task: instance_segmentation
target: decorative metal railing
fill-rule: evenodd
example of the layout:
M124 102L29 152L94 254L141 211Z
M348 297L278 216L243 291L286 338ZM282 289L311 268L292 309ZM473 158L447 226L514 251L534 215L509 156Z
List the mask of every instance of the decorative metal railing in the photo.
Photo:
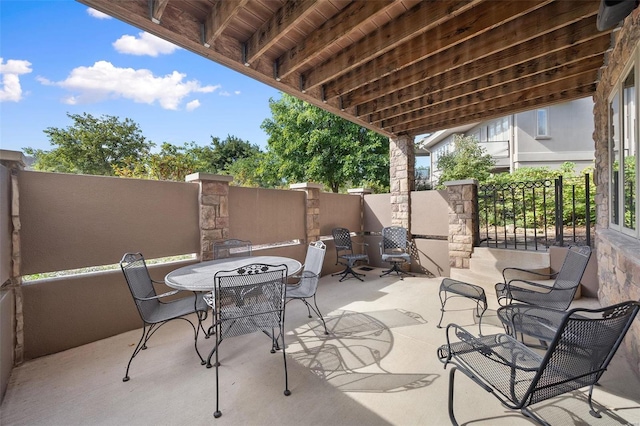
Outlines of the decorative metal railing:
M552 245L562 246L568 244L591 245L591 232L595 213L589 175L585 174L583 179L579 178L565 179L561 176L554 180L529 181L496 185L482 185L478 188L477 207L479 235L475 245L502 248L532 250L543 250Z

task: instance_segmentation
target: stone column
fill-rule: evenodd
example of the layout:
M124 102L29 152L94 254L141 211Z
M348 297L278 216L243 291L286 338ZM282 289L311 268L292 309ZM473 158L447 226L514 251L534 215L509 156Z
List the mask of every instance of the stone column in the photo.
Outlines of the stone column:
M318 240L320 237L320 192L322 188L322 184L308 183L298 183L289 185L291 190L304 191L306 195L306 240L305 245Z
M414 190L415 184L415 162L414 139L408 136L401 136L395 139L390 139L390 186L392 217L392 224L396 226L403 226L411 233L410 224L410 193Z
M24 169L26 164L24 155L18 151L0 150L0 163L10 171L11 176L10 187L11 205L10 209L12 230L11 256L12 262L12 266L9 280L5 283L0 283L1 287L9 291L13 291L15 304L15 328L14 365L22 364L24 357L24 328L23 305L21 270L20 232L21 226L19 211L19 191L18 172Z
M469 269L469 261L473 251L474 243L478 237L477 217L476 212L477 182L475 179L445 182L448 197L449 209L449 259L451 267Z
M368 188L355 188L351 189L348 189L347 192L352 195L360 195L360 228L358 231L361 235L364 231L364 196L372 193L372 190Z
M230 176L209 174L205 173L196 173L186 176L185 181L199 184L199 204L200 216L199 220L200 230L200 252L199 257L201 261L213 260L213 242L217 240L226 239L229 237L229 218L228 203L229 183L234 179Z

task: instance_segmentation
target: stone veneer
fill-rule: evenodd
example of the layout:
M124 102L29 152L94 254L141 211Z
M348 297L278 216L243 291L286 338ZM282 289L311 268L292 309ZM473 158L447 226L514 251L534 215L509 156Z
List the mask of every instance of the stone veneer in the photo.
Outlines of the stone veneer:
M11 277L8 284L5 288L9 288L14 292L15 306L15 335L14 358L14 365L22 364L24 357L24 326L23 303L21 269L20 236L21 224L19 214L19 187L18 183L17 172L24 169L26 165L25 158L21 152L5 150L0 150L0 163L4 166L8 168L11 174L11 200L12 246L12 266Z
M468 180L452 181L444 183L447 192L449 205L449 262L451 267L468 269L471 256L473 252L474 241L477 237L476 210L477 181L473 179Z
M390 198L392 213L392 225L405 227L410 232L410 204L411 206L410 193L414 190L415 184L415 163L414 138L407 136L402 136L395 139L390 139Z
M213 242L217 240L227 239L229 236L229 216L228 205L229 183L234 179L230 176L218 175L203 173L195 173L187 176L185 180L188 182L198 183L200 188L199 194L200 214L199 222L200 224L200 250L199 257L201 261L213 260Z
M298 183L289 185L291 190L305 191L306 197L306 244L316 241L320 238L320 193L323 186L319 184L309 183Z
M595 241L597 252L599 288L598 295L601 305L605 306L628 300L640 300L640 240L625 235L609 228L609 182L608 121L609 97L614 86L620 80L624 68L631 59L635 49L640 42L640 8L636 8L625 20L621 29L613 34L614 49L608 53L606 60L607 66L602 73L594 98L594 111L595 171L594 178L596 185L596 236ZM623 343L626 348L636 374L640 375L640 321L636 320Z

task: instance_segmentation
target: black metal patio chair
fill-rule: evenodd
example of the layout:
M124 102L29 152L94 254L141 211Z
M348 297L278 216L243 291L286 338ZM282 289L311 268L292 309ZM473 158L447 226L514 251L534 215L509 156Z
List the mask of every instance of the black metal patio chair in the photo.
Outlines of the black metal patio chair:
M550 274L545 274L530 270L514 267L504 268L503 273L504 282L495 284L496 295L500 306L507 306L515 301L532 305L541 306L565 311L573 300L591 255L591 248L587 246L571 246L568 250L560 271ZM555 279L552 287L532 281L519 278L509 279L508 275L514 272L532 274L543 279Z
M286 265L272 265L253 263L233 270L217 272L214 277L215 287L214 291L205 295L205 302L214 309L214 325L216 340L215 346L208 359L215 353L216 386L216 409L214 413L214 418L219 418L222 414L219 408L219 360L220 344L224 339L248 334L261 331L270 337L272 342L271 352L275 353L277 349L282 349L285 375L285 385L284 396L292 394L288 388L288 379L284 337L285 303L285 291L286 279L288 274Z
M312 242L308 247L306 257L301 273L291 278L298 278L298 282L295 284L286 285L286 303L294 299L301 300L306 306L308 310L308 317L311 318L311 310L318 315L324 327L325 335L329 335L325 321L318 307L316 299L316 292L321 273L326 251L326 245L321 241ZM313 306L306 300L313 297Z
M233 257L238 257L251 256L252 252L252 241L236 239L228 239L226 240L215 241L213 244L213 259L219 259Z
M186 297L164 301L164 298L178 294L181 290L174 290L158 295L153 283L161 284L163 282L151 279L144 257L141 253L126 253L119 263L143 323L142 335L132 354L128 363L123 381L129 381L129 371L133 358L142 350L147 349L147 343L152 335L163 325L169 321L176 319L181 319L190 323L194 331L195 339L195 350L203 365L206 363L198 351L197 341L199 333L202 328L202 321L207 317L208 307L200 293L193 293L191 297ZM197 313L198 321L197 326L185 316Z
M540 424L547 424L542 418L531 411L530 406L560 395L589 386L588 402L591 414L595 417L602 416L593 408L592 397L593 388L605 371L640 309L640 302L629 301L601 309L576 309L566 312L546 352L542 354L533 350L509 335L503 334L476 337L455 323L447 326L447 344L440 347L436 353L445 366L453 364L450 371L448 409L452 424L457 425L454 413L454 377L456 368L498 399L508 408L520 411ZM454 343L452 333L459 340Z
M358 273L353 270L353 268L357 262L369 262L369 258L366 252L367 243L355 243L362 247L362 253L356 253L353 248L354 243L352 242L350 230L343 228L335 228L331 231L336 249L336 265L341 264L345 266L344 270L340 272L332 274L332 276L341 275L340 282L348 278L348 274L363 282L362 278L365 274Z
M382 261L391 263L392 267L381 274L380 278L394 272L399 276L402 281L404 275L415 276L401 269L401 265L406 263L411 264L411 257L408 251L407 229L399 226L391 226L382 229L382 239L380 243L380 252Z

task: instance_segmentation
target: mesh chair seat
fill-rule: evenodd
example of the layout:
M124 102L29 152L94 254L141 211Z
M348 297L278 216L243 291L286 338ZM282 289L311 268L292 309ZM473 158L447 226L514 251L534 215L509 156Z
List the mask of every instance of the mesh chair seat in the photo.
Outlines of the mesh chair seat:
M476 337L464 329L454 324L447 326L447 343L438 349L438 357L446 366L452 364L449 382L449 415L453 424L457 425L454 413L454 375L458 369L483 388L494 395L508 408L521 410L523 414L543 424L544 420L529 410L529 406L590 385L588 401L593 416L600 417L594 408L592 402L593 387L605 371L640 309L640 302L629 301L600 309L574 309L564 314L545 354L539 354L507 334ZM538 311L537 316L545 317L543 313ZM452 341L454 334L459 341Z
M380 249L381 258L383 262L391 263L392 267L381 274L381 278L394 272L402 280L404 275L413 276L413 275L401 269L401 264L411 264L411 255L407 252L408 248L407 233L406 228L398 226L391 226L382 229L382 239L379 245Z
M572 302L590 258L591 250L590 246L570 246L559 272L554 274L544 274L534 271L518 268L504 268L503 273L504 282L495 284L496 295L500 306L506 306L516 301L518 302L561 310L566 310ZM506 277L513 272L524 272L543 278L556 278L552 287L532 281L517 278L511 280Z
M162 283L151 279L142 253L126 253L120 262L121 268L143 323L142 335L132 354L128 363L123 381L127 382L130 378L128 373L133 360L140 351L147 348L146 344L157 329L169 321L176 319L182 319L188 322L194 330L195 350L203 365L205 362L198 350L197 342L199 333L202 329L202 321L207 317L208 307L203 298L203 294L193 293L191 297L185 297L165 302L161 300L167 296L171 296L181 293L177 290L158 295L155 290L154 283ZM197 326L185 316L196 313L198 320Z
M318 307L316 299L316 292L321 273L326 252L326 245L321 241L311 242L308 247L302 274L294 277L299 279L298 283L286 286L286 303L292 300L301 300L306 306L308 310L308 317L311 318L312 309L319 317L324 327L325 335L329 335L325 321ZM313 298L314 307L307 300L308 298Z
M336 265L340 264L345 265L345 269L340 272L332 274L332 276L341 275L340 282L348 278L355 278L361 281L365 274L355 272L353 268L357 262L363 261L369 263L369 256L365 253L356 253L353 247L353 243L351 239L351 232L345 228L333 228L332 234L336 250ZM361 250L366 251L367 243L359 243L364 248Z
M272 346L271 352L275 353L277 349L282 349L285 375L285 395L289 396L287 368L284 335L285 280L288 274L286 265L269 265L256 263L243 266L233 270L220 271L214 275L215 289L205 297L205 301L214 309L214 324L216 343L208 358L207 367L211 367L211 358L215 353L216 385L216 408L213 416L218 419L222 414L219 407L219 357L220 345L223 339L262 331L271 338Z

